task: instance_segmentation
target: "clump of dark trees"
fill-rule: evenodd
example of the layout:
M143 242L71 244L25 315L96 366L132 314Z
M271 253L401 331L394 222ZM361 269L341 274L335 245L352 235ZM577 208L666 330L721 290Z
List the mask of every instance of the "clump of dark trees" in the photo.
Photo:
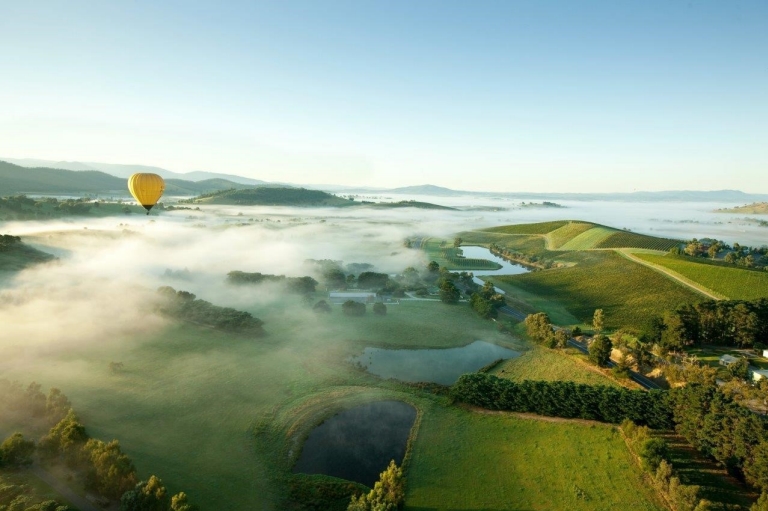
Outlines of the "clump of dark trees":
M752 301L725 300L721 301L707 301L692 305L687 304L654 319L645 333L645 340L656 343L669 350L677 351L689 346L716 345L735 346L745 348L760 347L760 343L768 341L768 299L764 298Z
M216 306L204 300L199 299L192 293L184 291L177 291L168 285L158 288L158 294L164 298L158 306L159 312L174 318L228 331L243 332L255 335L262 335L264 332L262 327L263 323L260 319L253 317L250 313L230 308Z
M68 398L56 388L52 388L46 397L39 384L33 383L24 389L19 383L0 379L0 414L24 423L31 432L48 430L37 443L25 439L23 434L15 433L0 444L0 467L16 467L31 464L36 454L43 463L64 462L89 490L109 499L121 501L120 511L191 511L196 508L189 504L185 494L181 493L169 498L159 479L152 475L148 482L138 481L134 464L122 450L117 440L106 442L90 437L75 413ZM3 487L0 499L7 493L14 494L8 508L29 511L64 511L69 509L50 500L33 506L33 499L23 487L10 488Z
M738 243L734 243L732 247L723 241L711 239L705 239L699 240L694 238L686 243L682 250L680 246L673 247L670 251L673 255L677 255L723 261L727 263L747 268L755 268L757 269L768 268L768 246L754 247L743 246ZM725 254L721 259L718 258L725 252Z
M0 235L0 252L6 251L11 249L21 244L21 238L17 236L9 235Z
M233 284L241 285L248 284L260 284L269 282L276 283L283 285L285 290L292 293L303 294L314 293L318 282L310 276L296 277L287 277L283 275L273 275L258 273L251 273L239 271L232 271L227 274L227 282Z

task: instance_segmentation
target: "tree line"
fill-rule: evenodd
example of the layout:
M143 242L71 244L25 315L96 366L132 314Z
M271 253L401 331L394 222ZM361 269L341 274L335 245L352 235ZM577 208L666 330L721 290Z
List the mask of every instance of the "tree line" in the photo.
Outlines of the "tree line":
M258 273L251 273L239 271L232 271L227 274L227 282L233 284L241 285L246 284L258 284L270 282L281 284L289 292L299 294L303 294L314 293L318 282L310 276L296 277L287 277L284 275L274 275Z
M157 293L165 299L158 306L158 311L171 317L224 330L239 332L245 332L256 335L263 335L263 321L253 316L248 312L236 310L232 308L216 306L202 299L197 299L195 294L184 291L177 291L168 285L158 288Z
M648 392L615 387L580 384L569 381L537 381L527 380L517 382L482 373L464 374L451 388L451 395L454 400L493 410L498 410L529 413L556 417L585 419L618 424L627 419L655 429L668 429L672 427L672 416L666 400L666 391L652 391Z

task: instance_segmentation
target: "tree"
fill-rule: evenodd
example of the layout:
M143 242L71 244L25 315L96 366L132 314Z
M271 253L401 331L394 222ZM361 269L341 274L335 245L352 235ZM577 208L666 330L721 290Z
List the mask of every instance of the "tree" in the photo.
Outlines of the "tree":
M193 511L196 509L194 505L189 504L187 496L184 492L180 492L171 498L171 504L170 511Z
M346 300L342 305L342 311L345 315L352 316L361 316L365 314L366 310L366 305L363 303L357 302L353 300Z
M663 460L668 460L669 452L667 442L660 438L656 437L654 438L649 438L643 442L639 450L639 456L646 471L654 474Z
M319 300L318 302L313 305L313 311L317 313L330 313L332 309L330 305L324 300Z
M380 475L380 480L375 483L373 490L367 494L360 495L359 497L353 497L346 511L395 511L400 508L404 500L405 492L405 480L403 476L402 468L397 467L393 459L387 468Z
M528 315L524 321L527 333L530 338L539 343L544 343L550 339L553 334L550 319L546 313L539 313Z
M567 344L570 338L570 336L567 331L562 329L559 329L554 332L553 337L555 347L559 348L563 348L567 347Z
M460 292L453 282L449 280L443 280L443 281L440 287L440 298L442 302L449 304L454 304L459 302L460 296Z
M374 314L379 315L386 315L387 311L387 308L385 304L381 302L375 302L373 306L373 310Z
M435 261L431 261L427 266L427 270L431 273L435 273L439 271L439 264Z
M142 481L137 484L134 489L125 492L120 499L120 511L168 511L168 502L167 491L160 479L153 475L146 481Z
M35 449L35 444L31 441L26 441L21 433L15 433L3 441L0 445L0 466L18 466L31 464L31 459Z
M600 367L606 367L610 358L612 348L612 344L609 338L601 334L596 336L589 346L589 360Z
M453 246L456 248L460 247L463 241L464 240L460 237L455 237L453 242Z
M593 329L596 334L602 333L604 326L604 316L603 309L595 309L593 316Z
M749 377L749 363L746 358L740 357L738 361L729 364L727 368L729 372L733 377L745 380Z
M106 443L96 439L90 439L83 448L83 456L92 464L88 476L88 485L102 495L116 499L136 485L136 470L130 459L122 451L117 440Z

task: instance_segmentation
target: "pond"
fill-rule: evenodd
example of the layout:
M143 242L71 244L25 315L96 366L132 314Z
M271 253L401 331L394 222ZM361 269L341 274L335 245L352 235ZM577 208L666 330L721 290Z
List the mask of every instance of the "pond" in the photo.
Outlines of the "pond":
M476 341L466 346L443 349L399 349L365 348L362 355L352 358L351 362L361 364L369 372L385 379L392 378L408 382L431 382L451 386L462 374L474 372L496 360L513 358L519 356L519 352L483 341Z
M305 442L299 459L294 467L294 473L323 474L361 483L371 488L392 459L400 466L404 457L408 438L416 417L416 409L409 404L399 401L379 401L348 409L330 418L312 430Z
M515 263L511 263L500 257L495 255L487 248L478 246L461 246L462 254L467 258L473 258L484 259L495 262L502 266L499 270L471 270L474 276L473 281L479 285L486 283L478 277L480 276L499 275L511 275L527 273L531 270L523 266ZM495 287L496 292L503 294L507 294L502 289Z

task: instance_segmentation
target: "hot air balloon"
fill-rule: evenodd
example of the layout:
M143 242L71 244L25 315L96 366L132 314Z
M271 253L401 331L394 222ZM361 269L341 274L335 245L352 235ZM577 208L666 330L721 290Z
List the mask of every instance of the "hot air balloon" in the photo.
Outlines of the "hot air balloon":
M147 216L151 208L155 205L162 195L165 188L165 184L163 179L159 175L151 173L135 173L128 178L128 188L133 197L147 210Z

